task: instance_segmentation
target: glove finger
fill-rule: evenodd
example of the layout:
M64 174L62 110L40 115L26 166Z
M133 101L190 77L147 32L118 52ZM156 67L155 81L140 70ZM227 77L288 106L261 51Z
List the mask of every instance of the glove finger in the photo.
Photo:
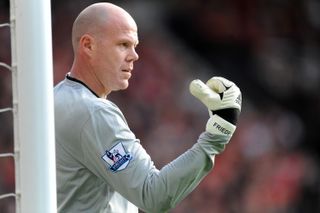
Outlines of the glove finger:
M214 77L210 79L209 79L206 84L213 90L217 92L221 96L222 102L220 106L220 109L229 108L235 108L240 110L241 112L241 106L242 98L240 89L239 89L235 83L226 79L222 77Z
M208 80L206 84L207 84L207 86L213 90L218 93L222 93L223 92L235 84L233 82L226 79L222 77L219 77L215 76Z
M219 102L220 102L220 95L211 89L199 79L196 79L191 82L189 87L190 93L201 101L208 109L213 110L215 105Z

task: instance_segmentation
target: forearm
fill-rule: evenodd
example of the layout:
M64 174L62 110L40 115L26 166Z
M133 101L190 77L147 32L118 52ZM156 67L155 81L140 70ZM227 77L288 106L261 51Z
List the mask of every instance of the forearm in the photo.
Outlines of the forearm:
M148 212L165 212L172 208L189 194L211 170L214 164L214 156L224 150L224 144L228 143L229 138L226 137L216 136L206 133L202 133L199 138L197 143L190 149L173 161L164 167L159 171L153 173L147 178L143 187L143 206L139 207Z
M143 206L139 207L148 212L165 212L172 208L180 201L188 195L199 183L204 176L207 175L213 166L213 162L204 152L198 144L196 144L190 149L176 159L168 164L159 171L156 171L149 175L145 181L143 187Z

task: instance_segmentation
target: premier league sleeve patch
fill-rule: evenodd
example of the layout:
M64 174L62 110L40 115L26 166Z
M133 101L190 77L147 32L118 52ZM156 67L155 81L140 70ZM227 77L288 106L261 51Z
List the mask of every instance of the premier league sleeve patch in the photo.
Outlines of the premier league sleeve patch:
M109 165L109 169L114 172L117 172L123 170L127 167L129 163L132 158L132 155L126 151L122 143L121 142L113 146L110 150L106 150L105 154L102 157L103 160Z

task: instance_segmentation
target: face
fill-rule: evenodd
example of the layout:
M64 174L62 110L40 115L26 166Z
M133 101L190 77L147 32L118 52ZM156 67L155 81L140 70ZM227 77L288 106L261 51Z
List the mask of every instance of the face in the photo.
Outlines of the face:
M138 43L137 27L134 21L129 19L130 20L119 21L115 21L113 25L110 24L99 36L96 40L96 51L94 51L92 59L92 65L96 75L101 84L104 88L107 93L118 90L122 90L127 88L129 84L129 80L132 74L134 63L138 59L138 55L135 50Z

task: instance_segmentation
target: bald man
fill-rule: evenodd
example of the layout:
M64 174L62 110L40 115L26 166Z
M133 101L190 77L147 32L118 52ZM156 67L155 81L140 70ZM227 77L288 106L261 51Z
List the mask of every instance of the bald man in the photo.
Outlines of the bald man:
M136 213L139 208L146 212L166 212L171 209L191 192L212 168L214 156L222 151L225 145L230 139L231 135L213 135L206 132L202 133L197 142L186 152L160 170L155 167L150 157L130 129L120 109L106 97L113 91L123 90L128 87L134 62L139 59L135 49L139 42L136 23L126 11L119 7L109 3L96 3L84 9L75 20L72 31L72 42L74 53L74 60L70 71L64 80L57 85L54 90L55 102L55 126L56 148L57 184L58 211L67 213L96 212L121 213Z

